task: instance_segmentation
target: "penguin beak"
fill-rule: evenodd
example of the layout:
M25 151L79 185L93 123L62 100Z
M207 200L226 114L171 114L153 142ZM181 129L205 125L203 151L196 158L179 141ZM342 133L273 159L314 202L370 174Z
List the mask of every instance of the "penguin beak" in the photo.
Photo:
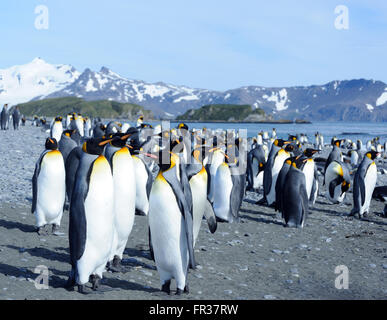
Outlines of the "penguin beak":
M105 140L99 143L99 146L103 146L111 142L113 139L107 139L109 140Z
M121 140L125 140L129 138L131 135L132 134L128 134L123 136L122 135Z

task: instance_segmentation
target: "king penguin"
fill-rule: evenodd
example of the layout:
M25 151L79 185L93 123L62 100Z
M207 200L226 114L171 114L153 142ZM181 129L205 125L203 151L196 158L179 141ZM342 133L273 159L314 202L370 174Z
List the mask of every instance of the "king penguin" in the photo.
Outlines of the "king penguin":
M263 184L263 180L264 170L266 162L265 156L265 152L262 145L256 144L249 152L247 156L247 179L248 183L247 190L255 191L259 189Z
M47 138L45 145L45 150L41 155L36 163L35 170L32 181L33 197L31 212L35 215L36 221L37 231L39 235L45 234L44 226L51 224L52 226L52 233L56 232L60 225L64 207L65 195L66 188L65 183L65 169L62 155L58 150L58 145L55 138Z
M111 139L105 140L101 139L90 139L85 142L82 148L83 152L76 175L75 183L70 205L69 239L71 264L72 268L70 274L66 287L70 288L77 284L79 293L88 293L85 284L90 280L93 285L92 289L95 291L99 289L103 272L110 257L114 234L114 186L112 172L108 161L102 154L105 145L111 141Z
M365 155L355 174L354 178L353 191L353 195L354 207L349 215L353 215L357 214L361 218L368 215L369 208L373 192L376 184L377 178L377 168L374 160L380 153L373 151L368 151Z
M135 176L132 156L126 146L126 142L131 134L119 133L114 135L112 142L105 147L105 155L110 164L112 170L114 187L114 234L111 254L109 259L108 270L115 272L121 272L126 270L121 264L123 253L134 223L135 211L136 189Z
M267 161L265 166L263 180L264 194L264 198L269 206L273 204L275 200L275 191L276 181L279 173L285 160L291 156L283 147L290 143L289 141L285 141L281 139L276 139L272 145L270 153Z
M350 187L350 177L349 170L343 162L334 160L329 165L326 170L325 177L325 183L327 187L327 194L326 192L327 197L331 202L336 204L340 203L344 200L346 193Z
M199 146L192 151L190 164L187 166L186 170L191 190L192 196L193 224L194 247L200 230L200 227L204 215L206 218L210 232L213 233L217 230L217 224L216 217L211 204L207 197L207 185L208 175L203 165L203 160L209 148L204 146Z
M223 222L233 222L239 220L239 211L245 190L245 174L243 171L243 164L238 159L238 150L236 145L228 144L225 154L225 161L218 167L214 181L214 197L213 208L218 221Z
M50 134L51 138L55 138L59 144L63 132L62 117L56 117L53 122L50 129Z
M333 137L332 140L333 149L329 155L324 167L324 181L323 185L325 185L326 181L326 175L327 169L330 164L332 161L343 162L343 156L340 147L342 140L335 140Z
M306 217L307 217L309 203L306 187L305 175L300 169L301 165L308 160L303 157L299 157L294 161L293 161L286 176L283 188L282 197L282 203L283 217L285 221L285 227L299 227L303 228Z
M186 172L182 170L180 156L174 150L179 141L173 141L159 153L159 162L160 170L152 186L149 201L149 225L151 233L151 241L153 249L156 266L160 276L161 290L170 294L170 289L171 279L175 278L177 287L176 294L179 295L183 292L188 292L187 274L189 266L195 269L195 262L193 246L192 196Z

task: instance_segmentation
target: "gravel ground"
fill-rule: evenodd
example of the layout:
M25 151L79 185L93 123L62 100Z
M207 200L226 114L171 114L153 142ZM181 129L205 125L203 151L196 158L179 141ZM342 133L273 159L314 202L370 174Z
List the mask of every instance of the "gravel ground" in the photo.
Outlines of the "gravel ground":
M384 209L384 203L373 200L368 220L362 221L347 216L352 207L352 196L350 192L343 205L332 205L320 194L303 229L284 228L280 215L271 208L254 204L259 195L248 193L240 211L241 223L219 224L215 234L210 234L204 220L195 251L199 265L197 270L191 270L188 277L191 293L178 297L161 293L158 273L148 253L147 217L136 216L133 230L128 242L123 262L132 268L126 274L105 273L103 282L114 290L101 294L84 296L75 291L69 292L63 288L70 270L67 232L68 228L68 211L64 213L60 230L64 235L39 237L35 231L34 216L30 213L31 201L31 183L35 162L43 149L46 132L28 124L19 131L0 131L0 299L160 299L164 300L185 299L371 299L387 299L387 220L379 215ZM33 272L38 265L48 266L49 274L49 290L36 290L34 280L38 275ZM343 264L349 268L349 289L335 289L335 267ZM386 175L379 174L378 185L386 185ZM175 289L174 281L171 289Z

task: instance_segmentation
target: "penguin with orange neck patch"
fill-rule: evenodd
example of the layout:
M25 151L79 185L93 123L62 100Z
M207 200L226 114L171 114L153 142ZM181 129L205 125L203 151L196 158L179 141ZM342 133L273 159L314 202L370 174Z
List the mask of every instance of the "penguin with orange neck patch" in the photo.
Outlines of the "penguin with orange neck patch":
M105 145L112 140L100 138L98 139L90 139L85 142L82 147L83 151L76 174L75 182L71 199L70 208L69 239L71 264L72 268L70 274L66 287L71 288L77 285L79 292L85 294L104 290L99 284L107 263L110 257L113 241L114 233L114 186L112 173L110 165L107 159L102 155ZM93 286L91 292L85 286L89 279Z
M185 170L185 166L181 165L182 151L184 144L177 140L173 140L159 154L159 164L160 170L152 186L149 201L149 224L151 236L151 240L156 266L160 276L161 290L170 294L170 289L171 279L175 278L177 287L176 294L179 295L183 292L188 292L187 276L189 267L195 268L195 262L193 246L194 239L193 234L192 196L187 175Z
M52 233L56 232L60 225L64 207L66 186L65 181L65 168L62 154L58 150L58 144L55 138L47 138L45 145L45 150L41 155L36 164L32 181L33 197L31 212L35 215L36 219L37 233L41 235L46 233L45 228L46 225L52 225Z

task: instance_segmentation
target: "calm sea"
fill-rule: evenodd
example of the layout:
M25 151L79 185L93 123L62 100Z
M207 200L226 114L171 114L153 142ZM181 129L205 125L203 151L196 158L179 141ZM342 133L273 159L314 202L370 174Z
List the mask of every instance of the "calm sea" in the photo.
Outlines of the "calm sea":
M311 124L268 124L241 123L230 123L226 122L222 123L216 123L194 122L196 123L184 122L191 128L201 128L205 127L211 129L232 129L236 130L241 129L247 129L247 133L248 137L256 136L261 130L268 131L270 136L273 128L276 128L277 137L286 139L289 134L298 134L302 133L307 135L309 141L314 142L316 132L319 132L323 134L325 143L330 143L331 138L335 136L338 138L345 138L350 139L355 142L358 139L362 140L363 144L375 137L380 137L380 142L383 144L387 139L387 123L363 122L314 122ZM171 121L171 128L177 126L178 122L176 121ZM153 125L160 122L149 122Z

